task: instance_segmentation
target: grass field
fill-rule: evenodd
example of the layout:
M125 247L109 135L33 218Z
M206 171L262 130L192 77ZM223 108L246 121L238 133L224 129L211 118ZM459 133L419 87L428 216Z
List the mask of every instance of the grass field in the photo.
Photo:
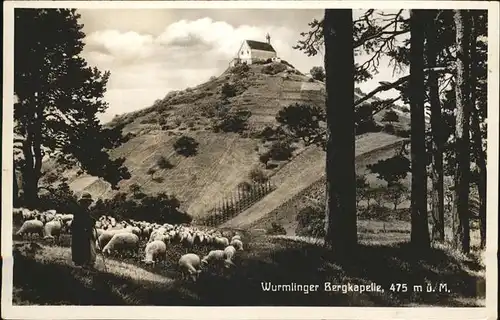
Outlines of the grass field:
M358 250L344 260L335 259L323 246L291 237L284 239L264 235L258 236L247 235L245 239L246 249L235 258L236 268L228 272L219 272L216 268L203 274L196 284L181 280L175 265L184 248L170 247L169 260L163 265L152 267L143 266L139 261L143 257L105 258L105 269L101 255L97 257L97 271L77 269L72 266L69 247L69 237L65 236L60 246L15 240L14 245L14 281L13 304L18 305L34 304L45 305L164 305L188 306L192 305L287 306L430 306L484 306L485 289L484 268L477 258L461 256L443 247L434 248L420 256L416 255L408 243L398 241L392 234L399 233L407 236L407 227L397 221L386 226L388 233L381 232L381 223L360 220L359 233L361 240ZM326 292L322 290L326 281L336 284L379 284L385 291L380 293ZM319 292L267 292L262 290L262 281L277 284L319 284ZM410 286L445 283L451 292L416 292L412 289L405 293L390 291L391 283L406 283ZM193 251L201 254L209 248L198 248ZM393 241L376 241L389 238Z

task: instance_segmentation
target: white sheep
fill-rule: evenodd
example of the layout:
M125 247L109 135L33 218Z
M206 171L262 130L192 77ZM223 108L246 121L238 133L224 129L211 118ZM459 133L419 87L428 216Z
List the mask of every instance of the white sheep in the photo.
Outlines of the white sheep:
M223 248L229 245L229 240L225 237L215 237L214 242L216 245L222 248Z
M235 265L232 260L233 259L236 252L236 250L234 246L230 245L224 249L225 258L224 265L226 268L230 268L231 266L235 266Z
M53 239L58 240L65 225L62 221L63 220L55 219L54 220L47 222L44 227L45 235L44 239Z
M113 229L107 229L109 230L104 230L99 236L97 239L96 244L98 248L103 249L109 242L113 237L116 234L122 233L126 233L133 234L127 229L117 229L119 230Z
M237 234L231 238L231 242L234 240L239 239L237 240L241 240L241 236L238 234Z
M167 257L167 248L165 242L157 240L147 244L147 245L145 249L145 258L143 262L149 265L150 264L154 264L157 260L162 260L166 261Z
M182 256L179 260L178 264L182 274L182 278L185 279L190 277L195 283L201 272L201 261L199 256L193 253L187 253Z
M113 251L122 251L127 250L133 252L138 252L139 248L139 239L137 235L126 232L121 233L116 233L106 245L102 250L103 254L109 255Z
M44 225L42 221L34 219L33 220L29 220L25 221L21 227L16 233L16 235L21 236L27 235L31 238L32 234L38 234L41 239L43 236L43 229Z
M238 250L243 250L243 244L241 240L239 239L233 239L230 243L230 245L235 247Z
M212 250L207 255L202 258L201 263L202 267L203 267L211 263L222 263L225 259L225 252L222 250Z

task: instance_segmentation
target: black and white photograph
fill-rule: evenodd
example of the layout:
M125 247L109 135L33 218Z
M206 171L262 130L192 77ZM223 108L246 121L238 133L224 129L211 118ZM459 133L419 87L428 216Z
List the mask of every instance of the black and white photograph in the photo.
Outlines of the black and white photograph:
M2 319L144 318L153 319L392 319L497 319L497 306L499 5L495 2L475 1L359 2L339 1L8 1L4 2L4 32L2 144Z

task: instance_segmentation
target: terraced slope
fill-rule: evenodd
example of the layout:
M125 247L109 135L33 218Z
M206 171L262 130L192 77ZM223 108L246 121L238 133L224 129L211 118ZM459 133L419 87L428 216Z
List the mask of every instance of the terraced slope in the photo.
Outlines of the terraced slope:
M132 134L134 138L110 152L112 157L124 157L132 177L119 183L120 192L128 192L131 184L138 184L146 195L165 192L176 196L182 203L181 208L194 216L204 215L224 198L233 192L239 183L247 179L249 173L255 166L259 166L258 152L260 142L257 136L263 127L276 124L275 114L284 107L294 103L304 103L317 106L324 106L324 84L310 79L288 65L279 73L272 75L261 72L266 65L253 65L243 73L229 69L219 76L196 87L177 92L172 92L149 108L117 117L109 125L124 124L123 134ZM278 186L283 185L256 208L265 207L267 212L280 205L320 178L324 170L324 157L320 150L311 149L291 160L287 165L267 172ZM236 95L228 99L228 105L233 109L246 109L252 112L244 135L212 131L210 113L222 103L222 89L225 84L232 84L237 90ZM94 198L111 198L116 191L100 179L86 175L77 176L75 168L62 173L68 180L73 191L78 193L84 191L90 192ZM187 158L174 152L173 144L182 135L193 137L199 144L198 154ZM386 135L375 134L370 144L373 149L387 144ZM157 160L161 157L167 158L173 166L169 169L158 169ZM44 166L49 169L56 166L49 161ZM157 171L152 174L147 174L151 167Z

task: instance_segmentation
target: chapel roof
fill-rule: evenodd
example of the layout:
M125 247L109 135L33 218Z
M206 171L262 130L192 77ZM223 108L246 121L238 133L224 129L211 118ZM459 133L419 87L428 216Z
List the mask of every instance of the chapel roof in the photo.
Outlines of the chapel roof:
M250 40L245 40L250 48L252 49L265 51L276 52L272 45L268 43L258 41Z

